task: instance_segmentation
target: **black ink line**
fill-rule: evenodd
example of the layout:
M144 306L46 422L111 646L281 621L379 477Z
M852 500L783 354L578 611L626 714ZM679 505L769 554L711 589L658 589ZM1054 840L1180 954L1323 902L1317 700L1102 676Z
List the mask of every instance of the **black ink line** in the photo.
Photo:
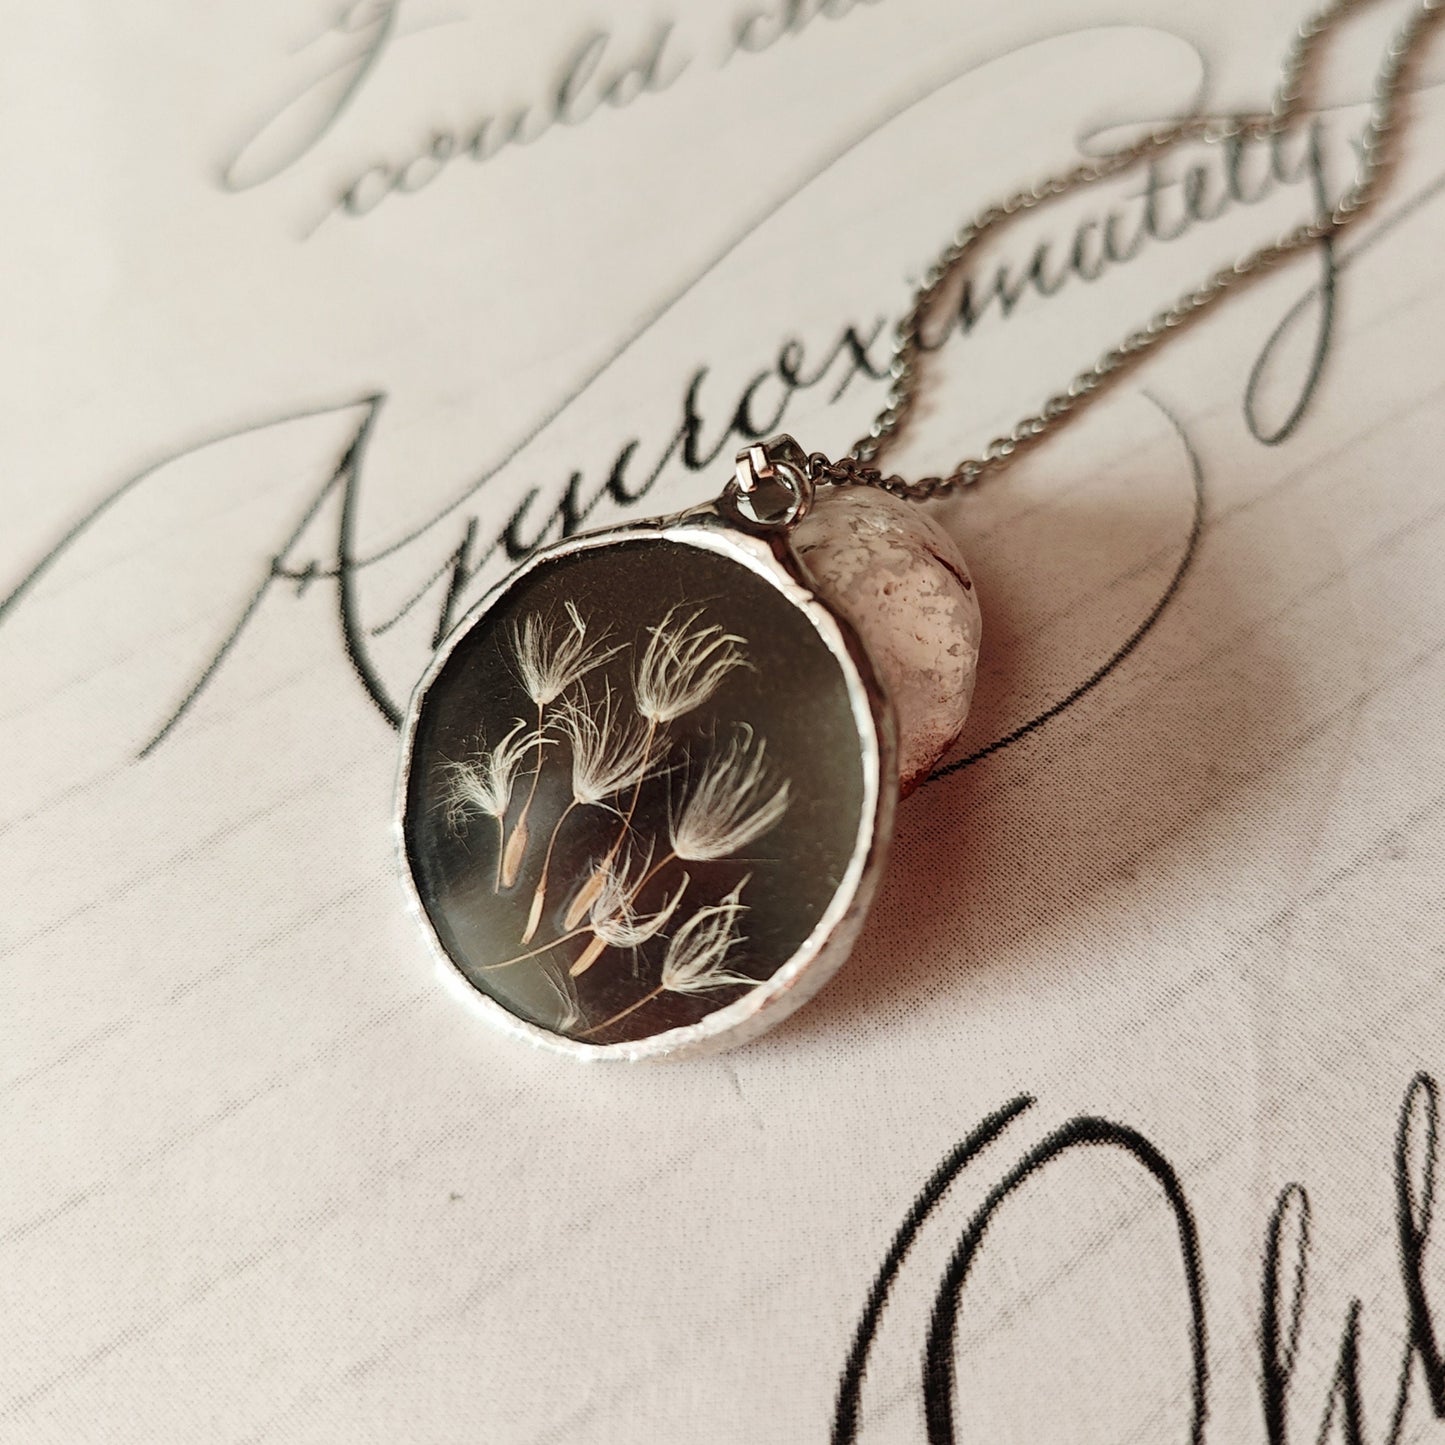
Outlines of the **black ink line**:
M941 1201L954 1179L1019 1116L1035 1104L1034 1098L1021 1095L986 1118L942 1162L922 1188L893 1239L869 1294L842 1373L831 1436L832 1445L852 1445L857 1437L860 1398L870 1352L894 1282L922 1225Z
M1431 1409L1436 1420L1445 1419L1445 1366L1424 1284L1425 1252L1432 1226L1439 1147L1439 1087L1434 1078L1422 1071L1412 1081L1399 1117L1395 1147L1396 1212L1398 1247L1408 1311L1407 1341L1388 1441L1392 1444L1401 1438L1414 1361L1419 1360ZM1417 1193L1411 1180L1409 1150L1412 1122L1423 1115L1425 1137L1420 1186Z
M1433 1418L1445 1420L1445 1365L1424 1285L1424 1259L1433 1218L1439 1139L1439 1088L1433 1077L1423 1072L1415 1074L1402 1102L1396 1130L1393 1164L1399 1270L1408 1313L1391 1417L1382 1445L1400 1445L1417 1361L1423 1375ZM1267 1229L1258 1340L1262 1407L1267 1445L1288 1445L1291 1438L1288 1408L1308 1290L1311 1202L1305 1186L1293 1182L1280 1192ZM1337 1434L1343 1445L1368 1445L1361 1354L1363 1304L1358 1295L1349 1300L1316 1440L1323 1441ZM1286 1252L1286 1233L1292 1234L1293 1254L1285 1325L1281 1330L1281 1259ZM1424 1134L1419 1183L1412 1176L1409 1144L1418 1127Z
M145 759L164 741L189 711L233 649L265 598L276 576L274 571L268 571L245 605L236 621L215 652L163 724L138 750L137 759ZM293 533L291 541L298 535Z
M401 709L388 694L366 648L357 592L357 569L352 553L356 527L356 513L360 497L360 466L365 447L384 399L378 395L372 401L357 432L342 458L327 490L343 477L342 508L337 537L337 592L338 614L346 654L366 693L386 721L394 728L400 727Z
M1280 445L1293 434L1308 410L1323 375L1333 336L1339 267L1333 237L1327 235L1318 243L1324 277L1315 292L1320 298L1320 319L1304 384L1291 410L1276 430L1267 434L1259 429L1255 400L1277 336L1287 323L1283 321L1257 356L1246 385L1245 400L1246 425L1255 439L1266 445ZM1311 177L1318 218L1329 217L1331 204L1327 191L1318 127L1310 130L1307 168Z
M1190 1445L1202 1445L1208 1406L1208 1367L1203 1275L1196 1224L1180 1179L1164 1155L1139 1131L1101 1118L1083 1116L1070 1121L1028 1152L991 1191L966 1228L940 1282L926 1343L922 1380L929 1445L954 1445L954 1347L959 1301L973 1263L988 1228L1001 1205L1050 1162L1079 1147L1117 1148L1140 1164L1161 1187L1175 1219L1190 1306L1191 1399Z
M341 536L345 539L353 490L355 459L384 398L378 393L361 400L366 409L361 423L333 473L302 513L301 518L273 559L264 578L248 600L238 620L165 723L139 750L138 757L143 759L153 752L190 710L232 650L275 581L288 576L283 562L343 477L345 482ZM343 567L339 580L343 633L349 659L372 700L394 726L399 725L399 712L393 720L387 708L392 707L361 652L354 652L351 622L355 606L348 590L351 579Z
M385 53L394 42L457 23L456 18L422 22L405 29L396 29L396 17L402 0L382 0L373 31L354 54L318 74L264 118L259 127L218 170L216 177L220 190L237 195L277 179L314 149L333 129L347 111ZM235 172L249 150L273 124L327 81L349 70L355 70L351 79L342 88L336 103L329 109L323 122L296 148L264 174L244 183L235 181ZM340 21L291 51L294 56L332 35L363 36L363 30L349 29Z
M1257 1334L1260 1369L1261 1405L1268 1445L1286 1445L1288 1425L1286 1412L1298 1351L1306 1295L1312 1214L1309 1194L1302 1185L1290 1184L1279 1194L1266 1231L1265 1264L1261 1289L1261 1313ZM1281 1340L1281 1260L1284 1252L1286 1227L1293 1225L1293 1258L1285 1330Z
M59 538L7 594L0 598L0 623L46 573L67 549L112 507L138 486L173 462L199 453L211 447L256 432L303 420L316 418L377 401L374 395L365 395L336 405L312 406L204 435L200 441L171 451L128 478L104 496L72 525Z
M1064 697L1014 730L961 759L936 769L924 779L920 787L936 782L967 768L1031 735L1073 706L1100 684L1132 654L1158 622L1177 595L1193 563L1204 528L1205 496L1202 465L1197 451L1178 418L1166 405L1151 393L1143 390L1142 395L1156 407L1171 424L1183 444L1191 468L1193 507L1190 529L1180 561L1164 590L1138 627L1104 663Z
M1312 398L1324 366L1325 348L1330 338L1338 277L1360 256L1368 252L1416 213L1445 192L1445 173L1423 188L1349 247L1330 247L1322 280L1302 293L1269 336L1250 373L1245 398L1245 420L1251 435L1263 444L1273 445L1286 440L1298 424L1301 407L1292 412L1283 427L1274 433L1263 432L1258 419L1257 400L1268 362L1306 306L1319 299L1324 313L1320 329L1325 345L1317 345L1303 395L1303 405Z

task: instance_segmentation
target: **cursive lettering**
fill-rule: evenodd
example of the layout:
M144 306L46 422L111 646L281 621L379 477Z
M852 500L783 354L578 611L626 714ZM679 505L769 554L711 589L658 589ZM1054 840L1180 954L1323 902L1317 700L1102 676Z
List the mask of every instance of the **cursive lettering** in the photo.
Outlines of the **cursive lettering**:
M332 192L325 211L308 235L329 217L362 219L388 200L424 191L459 160L481 165L514 148L529 146L556 130L582 127L604 109L620 109L673 88L692 63L672 20L661 19L638 45L624 52L610 29L593 27L569 47L545 96L520 105L486 106L461 126L436 123L390 158L374 158L350 172ZM468 15L402 25L402 0L347 0L302 52L311 58L308 76L269 108L217 170L220 188L238 194L272 182L298 165L342 125L399 43L437 28L466 22ZM740 55L757 55L823 21L837 21L880 0L777 0L772 4L749 8L733 18L719 64L727 65Z
M731 55L739 51L755 54L768 50L787 38L800 34L816 20L838 20L846 17L860 5L876 5L880 0L817 0L817 4L805 0L775 0L775 4L745 12L734 22Z
M429 634L435 647L460 616L488 565L520 561L540 547L584 528L601 505L637 508L669 470L708 471L733 449L780 429L800 395L820 389L834 401L856 382L874 385L887 375L883 317L843 325L821 344L786 336L739 387L723 388L705 364L681 377L675 420L655 435L624 434L602 469L563 468L555 481L537 480L505 511L491 505L489 488L528 446L756 228L748 226L616 348L609 360L548 408L535 425L440 508L389 543L369 552L360 545L370 485L366 455L384 407L385 392L368 392L332 410L356 416L354 436L338 464L296 499L297 522L266 560L245 559L258 578L249 600L205 664L139 750L144 756L173 731L213 682L261 607L279 599L278 583L335 586L339 639L366 698L393 725L421 658L392 680L376 655L375 641L421 607L430 611ZM971 277L959 302L928 341L937 348L949 336L971 342L986 323L1004 324L1026 300L1052 305L1066 284L1092 284L1108 267L1121 268L1152 244L1173 244L1191 227L1264 200L1283 184L1307 185L1316 201L1325 158L1323 132L1315 128L1298 156L1271 142L1262 175L1246 182L1245 151L1223 147L1211 173L1194 163L1172 172L1155 165L1136 194L1080 221L1072 233L1039 243L1019 262L1003 262L986 281ZM1317 306L1315 344L1293 404L1291 431L1305 414L1331 342L1333 298L1353 260L1445 189L1444 174L1410 197L1347 251L1329 251L1325 286L1314 280L1291 306L1251 372L1246 407L1266 359L1278 370L1277 337L1310 304ZM1139 641L1174 594L1197 542L1202 519L1196 457L1196 518L1180 567L1141 630L1124 642L1101 672L1021 728L940 771L945 777L1046 724L1099 682ZM142 489L155 468L121 482L54 545L0 601L0 627L81 537L104 522L115 499ZM395 569L378 564L404 557L412 579L396 592ZM275 418L251 423L206 443L283 424ZM1069 258L1061 271L1048 264L1051 255ZM582 91L567 92L566 103L579 105ZM1260 436L1277 444L1284 434Z
M343 42L340 62L325 62L325 68L275 108L218 171L222 189L239 193L273 180L298 162L337 125L375 71L396 33L400 0L356 0L343 6L332 25L317 39Z
M341 188L332 211L355 219L368 214L389 197L416 194L436 181L453 160L487 163L507 149L535 143L554 128L584 125L602 106L620 110L645 95L662 93L676 82L688 63L670 48L673 26L662 22L637 54L613 64L609 55L612 38L605 30L589 33L570 56L548 98L536 105L519 107L507 113L480 116L461 129L435 128L417 151L401 159L373 163Z
M1204 1309L1205 1283L1196 1219L1179 1173L1153 1143L1135 1129L1104 1119L1086 1116L1074 1118L1003 1168L980 1204L965 1221L936 1288L919 1377L929 1445L951 1445L955 1440L955 1328L971 1273L996 1215L1026 1188L1045 1188L1050 1164L1079 1149L1100 1149L1119 1155L1157 1185L1175 1226L1189 1321L1187 1340L1191 1385L1187 1439L1194 1445L1204 1440L1211 1377ZM1260 1402L1265 1439L1272 1445L1328 1439L1335 1429L1344 1445L1366 1445L1366 1393L1362 1368L1363 1302L1353 1297L1346 1306L1328 1390L1318 1408L1318 1424L1296 1436L1291 1431L1292 1390L1309 1296L1311 1200L1304 1185L1290 1182L1278 1195L1265 1231L1257 1334ZM1431 1230L1438 1163L1439 1086L1423 1072L1411 1080L1400 1109L1392 1159L1400 1276L1407 1308L1384 1445L1399 1445L1409 1420L1413 1380L1423 1378L1430 1418L1445 1421L1445 1367L1423 1271ZM984 1120L930 1175L894 1236L868 1293L838 1384L831 1445L852 1445L859 1437L862 1396L875 1337L920 1230L944 1203L955 1180L984 1156L996 1154L1012 1125L1035 1105L1032 1098L1022 1095ZM1096 1201L1106 1214L1111 1202Z

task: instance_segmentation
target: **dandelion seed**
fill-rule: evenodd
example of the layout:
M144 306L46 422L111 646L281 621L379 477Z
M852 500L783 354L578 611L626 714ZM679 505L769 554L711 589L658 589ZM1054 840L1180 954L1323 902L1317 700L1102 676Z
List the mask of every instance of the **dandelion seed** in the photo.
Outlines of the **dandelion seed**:
M595 868L572 899L564 916L564 927L569 931L575 929L583 917L588 915L593 904L606 882L608 863L604 861Z
M610 946L620 948L636 947L656 936L673 916L690 881L686 874L676 890L660 909L650 914L639 913L633 906L643 881L649 876L652 854L650 848L634 871L630 857L622 868L612 868L589 912L589 923L598 937L605 939Z
M621 866L609 862L596 871L601 880L588 912L588 922L593 938L571 966L571 975L576 977L587 971L607 948L636 948L659 934L673 916L690 881L686 874L676 890L655 912L643 914L634 907L636 899L651 876L652 851L651 847L635 864L631 852Z
M610 945L599 935L594 935L582 952L571 966L569 973L575 978L586 972Z
M678 606L672 607L658 625L646 629L652 634L636 670L635 687L638 713L648 722L643 747L650 752L659 729L709 698L732 669L747 665L741 649L745 640L714 625L696 626L702 608L677 622ZM634 784L630 801L621 815L621 825L609 852L572 900L563 920L565 928L574 928L595 900L603 883L602 870L611 863L626 836L641 795L642 774Z
M502 853L499 876L501 885L510 890L517 881L530 841L530 830L528 815L531 800L529 796L527 805L517 819L510 836L506 841Z
M619 719L614 714L614 693L609 683L600 702L563 700L556 723L571 744L572 798L553 825L522 941L529 942L540 924L547 894L552 857L564 822L575 808L600 804L631 787L636 795L662 750L657 745L655 727L632 715ZM603 883L602 870L611 864L615 848L597 868L570 907L565 926L569 929L576 926L595 901Z
M596 805L640 783L658 757L655 732L635 715L614 716L614 691L608 683L599 702L564 700L556 721L571 745L572 792L577 805Z
M514 726L496 746L489 750L484 748L471 759L446 763L447 778L444 799L448 823L457 828L468 813L475 812L487 815L501 821L507 812L521 763L536 741L534 734L524 734L527 724L519 719Z
M483 749L472 759L446 763L447 776L443 798L447 823L454 833L459 832L468 815L474 812L494 817L498 830L498 856L494 888L503 887L506 857L515 842L507 840L505 820L522 760L535 745L539 756L547 741L538 731L525 732L527 724L520 719L492 750Z
M524 945L530 943L535 936L541 921L545 906L552 847L560 827L560 820L554 831L542 872L534 892L527 920L520 940Z
M589 644L587 640L587 623L573 603L564 603L570 626L558 624L554 616L529 613L520 624L512 625L512 639L519 671L525 688L537 708L537 751L531 786L501 859L499 884L510 889L517 881L531 838L529 817L541 775L544 715L549 704L598 667L623 650L621 646L605 648L606 632Z
M574 1036L586 1040L614 1027L667 991L690 995L738 985L756 986L759 980L727 969L724 965L731 950L743 940L737 932L737 920L746 909L739 898L749 879L745 877L719 904L703 906L680 926L669 942L662 965L660 983L632 1003Z
M715 625L696 626L703 609L698 609L678 622L678 606L672 607L660 623L647 629L651 635L637 668L635 680L638 712L655 726L663 725L699 706L713 694L730 671L747 664L741 648L746 646L746 640Z
M570 624L560 624L555 617L531 613L511 628L518 669L525 689L539 709L546 707L589 673L624 649L620 646L605 648L606 631L589 644L586 635L588 625L572 602L564 603Z
M738 919L747 909L739 900L748 878L744 878L719 904L703 906L682 924L670 940L662 963L660 989L683 994L699 993L739 984L754 985L758 980L724 968L728 955L742 939L737 930Z
M673 853L688 861L708 861L730 856L770 830L782 817L788 808L790 786L786 780L772 791L765 762L765 741L759 740L753 750L753 730L741 724L725 751L708 759L694 787L668 820Z

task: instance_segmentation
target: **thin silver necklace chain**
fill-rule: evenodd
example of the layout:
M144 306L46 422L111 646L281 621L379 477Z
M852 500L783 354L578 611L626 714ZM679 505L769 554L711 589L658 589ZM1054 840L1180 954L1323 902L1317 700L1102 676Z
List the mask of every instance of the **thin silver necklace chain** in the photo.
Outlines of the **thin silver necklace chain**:
M1407 22L1395 33L1376 77L1369 117L1362 133L1356 178L1328 216L1298 226L1221 269L1106 352L1006 435L992 440L980 456L962 459L950 473L910 481L882 470L877 461L903 429L917 398L923 327L938 300L981 241L1003 223L1046 202L1108 178L1187 142L1217 143L1282 135L1298 120L1318 50L1340 22L1378 0L1333 0L1302 23L1289 49L1270 112L1225 118L1193 116L1153 131L1126 146L1087 161L981 211L953 236L923 277L909 310L896 327L889 370L890 386L885 407L847 455L833 462L820 452L798 460L810 483L874 486L911 500L925 500L996 474L1075 412L1079 405L1173 333L1248 280L1350 225L1370 208L1399 156L1395 139L1410 72L1445 0L1418 0Z

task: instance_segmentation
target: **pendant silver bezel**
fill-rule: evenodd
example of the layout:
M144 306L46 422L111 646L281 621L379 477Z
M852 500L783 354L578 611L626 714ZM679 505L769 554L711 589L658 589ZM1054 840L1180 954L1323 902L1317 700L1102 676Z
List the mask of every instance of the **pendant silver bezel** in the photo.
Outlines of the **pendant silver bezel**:
M853 629L813 590L783 530L753 535L732 524L715 505L709 504L681 514L576 535L537 552L495 585L459 620L438 649L413 691L403 724L393 820L400 872L409 910L421 927L444 984L489 1025L528 1044L580 1060L636 1060L702 1054L746 1043L799 1008L833 976L851 950L877 888L891 838L897 795L895 722L892 708ZM844 876L821 918L792 957L757 987L697 1022L637 1040L599 1045L569 1038L524 1020L471 983L442 943L417 888L406 841L409 783L418 724L429 690L460 641L527 576L557 559L624 543L655 539L705 549L730 558L762 578L805 615L841 669L862 753L864 793L857 834Z

